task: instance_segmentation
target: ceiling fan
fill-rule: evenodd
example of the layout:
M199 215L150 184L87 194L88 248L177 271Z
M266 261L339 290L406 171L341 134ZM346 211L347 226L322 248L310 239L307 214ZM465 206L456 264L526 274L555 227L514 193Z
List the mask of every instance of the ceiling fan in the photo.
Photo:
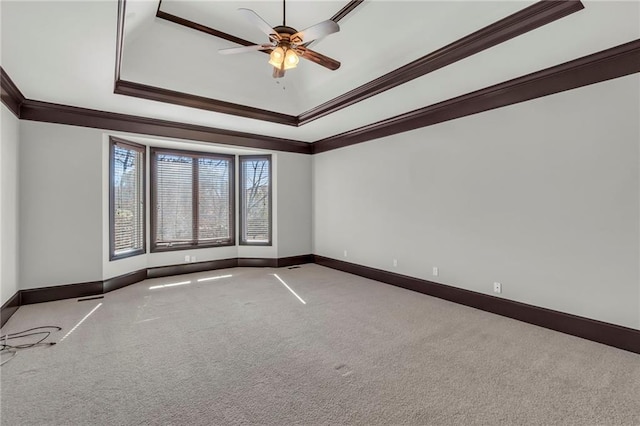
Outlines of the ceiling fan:
M339 31L340 27L337 23L331 20L326 20L301 31L295 29L286 25L286 4L283 0L283 22L281 26L272 27L251 9L241 8L237 10L244 15L246 19L256 26L269 37L269 43L246 46L234 48L220 49L219 54L233 54L254 51L263 51L270 52L269 64L273 65L273 78L279 78L284 77L285 71L296 67L301 57L334 71L340 67L340 62L307 48L308 43Z

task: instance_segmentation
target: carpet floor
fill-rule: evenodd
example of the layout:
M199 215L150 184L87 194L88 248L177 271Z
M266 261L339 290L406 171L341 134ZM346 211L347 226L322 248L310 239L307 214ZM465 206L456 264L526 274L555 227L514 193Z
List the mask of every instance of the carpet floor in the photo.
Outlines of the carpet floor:
M640 359L638 355L309 263L296 269L239 268L147 280L88 301L64 300L20 307L1 331L5 334L47 324L63 327L48 338L58 344L21 350L1 368L1 423L5 425L198 424L339 425L347 424L512 425L640 425Z

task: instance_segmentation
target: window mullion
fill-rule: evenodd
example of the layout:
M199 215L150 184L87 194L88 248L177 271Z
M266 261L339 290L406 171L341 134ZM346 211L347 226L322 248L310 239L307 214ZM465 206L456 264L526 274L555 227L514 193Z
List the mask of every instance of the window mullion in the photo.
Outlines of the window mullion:
M193 161L192 168L193 175L192 194L192 239L193 237L192 245L197 246L199 242L199 184L199 162L197 157L193 157L192 160Z

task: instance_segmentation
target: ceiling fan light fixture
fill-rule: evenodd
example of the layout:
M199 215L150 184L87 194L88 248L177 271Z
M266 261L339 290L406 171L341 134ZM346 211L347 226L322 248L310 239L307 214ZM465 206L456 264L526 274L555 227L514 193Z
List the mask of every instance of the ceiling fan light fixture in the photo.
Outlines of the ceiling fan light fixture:
M299 62L299 58L296 52L292 49L288 49L286 52L284 60L284 69L286 70L291 69L296 67Z
M269 64L273 65L275 67L279 68L282 66L283 62L285 59L285 52L283 48L279 46L272 50L270 57Z

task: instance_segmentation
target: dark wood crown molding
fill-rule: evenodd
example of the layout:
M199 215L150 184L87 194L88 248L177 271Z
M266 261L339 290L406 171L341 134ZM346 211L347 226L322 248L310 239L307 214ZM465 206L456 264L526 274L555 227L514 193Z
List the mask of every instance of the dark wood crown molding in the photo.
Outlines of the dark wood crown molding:
M365 1L363 0L350 0L346 5L329 19L337 23L338 22L349 14L357 7Z
M310 154L312 149L310 143L280 138L182 123L170 121L68 106L26 99L21 106L21 119L86 127L135 133L140 134L198 141L260 149Z
M583 9L584 5L578 0L556 0L552 1L540 1L436 51L424 56L389 73L313 108L297 116L292 116L246 106L136 83L119 81L119 71L115 84L115 93L234 115L284 124L301 126L308 123L446 66ZM254 43L197 23L161 11L161 1L158 6L157 17L242 45L253 45ZM349 2L330 19L337 22L362 4L364 0L356 0ZM118 44L122 43L120 30ZM124 14L124 6L118 10Z
M126 13L126 0L119 0L118 3L117 21L116 32L116 47L115 74L114 82L117 83L120 79L121 70L122 64L122 60L124 37L124 21Z
M552 94L640 72L640 39L540 71L381 121L311 143L156 119L87 109L25 99L6 73L2 69L2 101L21 119L72 125L207 142L279 151L315 154L407 131Z
M2 102L13 112L16 117L20 118L20 108L25 100L24 96L2 67L0 67L0 81L1 93L0 97Z
M583 4L579 1L541 1L530 6L418 59L346 93L330 100L303 113L298 116L299 125L303 125L317 119L403 84L478 53L482 51L552 22L583 9Z
M365 126L317 141L313 145L313 153L315 154L423 127L545 96L612 79L635 73L640 72L640 39L628 43L511 80L422 108Z
M186 19L180 17L160 10L160 2L156 15L157 18L161 19L205 33L231 42L245 46L254 45L254 43L232 35Z
M243 117L293 126L297 126L297 118L294 116L262 109L247 106L219 100L156 87L122 80L115 81L114 93L184 106L227 114L238 115Z

